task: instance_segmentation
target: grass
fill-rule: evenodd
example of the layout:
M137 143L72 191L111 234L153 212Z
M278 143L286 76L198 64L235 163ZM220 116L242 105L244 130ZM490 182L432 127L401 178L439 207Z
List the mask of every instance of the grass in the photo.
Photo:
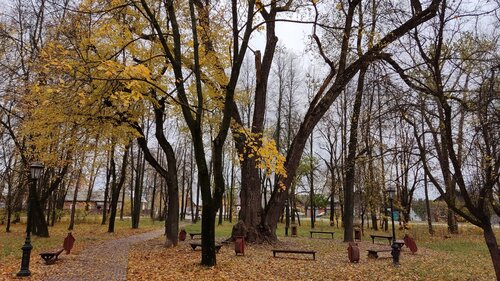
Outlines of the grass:
M401 257L401 267L393 267L390 253L382 253L378 260L368 259L366 250L376 247L388 247L387 242L379 239L373 246L369 234L374 232L365 229L362 241L358 242L361 259L359 264L348 263L347 252L347 244L343 242L343 229L329 226L328 222L318 221L314 230L336 231L333 240L328 235L309 238L310 222L303 221L298 228L298 237L284 237L284 225L280 224L277 230L279 241L276 245L264 245L247 244L244 256L236 256L232 244L223 247L217 257L217 266L208 269L199 265L201 258L199 250L193 251L189 246L189 238L174 248L163 248L163 239L153 240L133 246L129 255L128 280L286 280L479 280L496 280L488 251L484 243L480 229L470 226L460 226L460 235L453 235L449 238L445 238L446 230L445 226L435 226L436 235L430 236L425 225L413 225L406 232L416 238L418 249L417 254L412 254L404 247ZM309 256L299 255L289 255L279 258L273 258L271 248L287 248L317 250L317 257L314 262ZM221 226L216 226L216 240L220 241L230 236L232 225L226 222ZM200 223L186 226L187 232L200 232ZM397 230L397 237L401 239L405 231ZM377 232L381 234L389 234L384 232Z
M374 246L369 236L373 231L365 229L362 240L359 244L361 260L359 264L349 264L347 257L347 244L343 242L343 229L328 225L329 221L317 221L315 230L335 231L333 241L328 235L309 238L310 224L304 219L298 229L298 237L284 237L284 224L278 224L277 234L280 241L275 245L263 245L247 244L244 256L236 256L231 244L223 247L217 257L217 266L210 268L200 266L200 250L194 251L189 247L189 238L174 248L164 248L164 237L134 245L129 254L128 280L135 280L369 280L495 280L491 260L483 239L481 230L473 226L461 225L460 234L448 236L445 226L435 226L436 233L433 237L427 233L426 225L411 225L411 229L406 231L414 237L418 246L418 252L413 256L407 249L403 250L400 267L394 268L389 253L381 254L381 258L374 260L367 258L366 250L375 247L387 247L387 242L379 239ZM148 219L141 219L140 229L134 230L130 228L131 220L116 220L116 233L107 233L107 225L101 226L99 217L89 218L83 222L76 224L73 234L77 240L72 255L78 256L80 251L102 241L131 235L163 227L165 222L154 222ZM21 252L20 248L24 242L25 224L14 224L10 234L0 230L0 280L19 270ZM63 222L49 228L50 238L33 237L32 267L43 267L37 252L59 247L67 233L67 222ZM272 258L271 248L285 248L317 250L317 257L314 262L309 256L299 255L289 255L279 258ZM225 221L222 226L216 226L216 240L220 241L230 237L233 225ZM184 228L189 232L200 232L201 224L187 224ZM401 239L405 231L397 230L397 237ZM60 266L64 263L55 263L52 267ZM377 232L381 234L389 234L384 232Z

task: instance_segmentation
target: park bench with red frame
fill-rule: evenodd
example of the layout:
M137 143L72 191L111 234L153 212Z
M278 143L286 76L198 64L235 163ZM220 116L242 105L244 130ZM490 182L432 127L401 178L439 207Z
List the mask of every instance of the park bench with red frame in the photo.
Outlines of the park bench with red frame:
M59 255L64 251L66 251L66 254L69 254L74 244L75 239L70 232L64 240L62 249L58 249L50 251L48 251L40 253L41 258L45 261L46 264L51 264L55 263L58 258Z

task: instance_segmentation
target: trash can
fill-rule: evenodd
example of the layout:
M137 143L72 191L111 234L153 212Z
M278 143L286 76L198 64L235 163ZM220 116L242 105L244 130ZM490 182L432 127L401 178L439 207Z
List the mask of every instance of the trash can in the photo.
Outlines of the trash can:
M235 251L236 255L240 254L244 255L245 241L245 240L244 236L236 236L235 239Z
M361 232L360 228L354 228L354 240L357 241L361 241Z
M291 228L291 235L292 237L296 237L297 235L297 227L296 225L292 225Z
M349 242L348 245L348 258L351 263L355 263L359 262L360 255L359 250L357 243L353 242Z
M179 236L178 237L180 241L185 241L187 234L185 230L183 229L179 232Z

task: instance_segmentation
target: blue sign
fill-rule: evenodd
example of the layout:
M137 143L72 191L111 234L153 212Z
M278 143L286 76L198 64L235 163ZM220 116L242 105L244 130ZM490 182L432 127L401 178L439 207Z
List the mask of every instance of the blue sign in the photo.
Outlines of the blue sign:
M393 219L396 221L399 219L399 212L397 211L393 211L392 214Z

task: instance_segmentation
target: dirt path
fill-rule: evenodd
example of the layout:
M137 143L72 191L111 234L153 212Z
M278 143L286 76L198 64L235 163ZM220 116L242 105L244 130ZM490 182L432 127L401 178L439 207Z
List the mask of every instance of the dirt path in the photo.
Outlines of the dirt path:
M84 250L72 259L64 259L64 266L55 267L51 269L50 276L45 276L42 280L57 281L68 281L91 280L95 281L102 280L126 280L127 276L128 256L129 249L132 244L149 240L157 237L163 235L165 229L160 229L154 231L118 239L104 242L93 247Z

